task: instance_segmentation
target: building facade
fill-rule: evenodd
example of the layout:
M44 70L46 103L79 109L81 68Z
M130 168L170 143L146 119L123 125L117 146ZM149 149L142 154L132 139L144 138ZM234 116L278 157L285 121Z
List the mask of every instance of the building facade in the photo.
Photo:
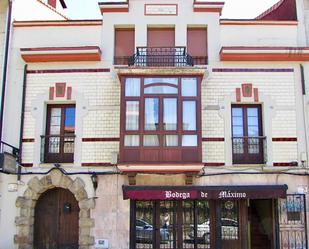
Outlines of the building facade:
M134 0L119 3L98 3L104 20L15 21L12 44L9 80L6 95L5 121L2 140L19 149L17 159L20 166L15 174L0 174L0 222L0 248L40 248L181 249L193 248L244 249L278 248L287 249L308 249L307 227L308 147L306 86L308 53L307 42L307 1L282 0L254 20L225 20L219 18L224 4L219 2Z

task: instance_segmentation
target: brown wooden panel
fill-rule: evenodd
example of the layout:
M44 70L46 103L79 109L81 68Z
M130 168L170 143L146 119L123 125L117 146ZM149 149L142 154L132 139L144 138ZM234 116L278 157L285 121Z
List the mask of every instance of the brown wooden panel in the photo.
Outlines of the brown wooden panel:
M174 47L175 45L175 29L173 28L148 28L147 37L147 46L150 47Z
M160 160L160 149L144 149L141 155L141 161L146 162L159 162Z
M125 158L125 161L128 162L136 162L140 161L140 150L138 149L123 149L123 157L121 158Z
M135 42L135 32L133 28L131 29L127 28L129 29L115 29L115 57L131 56L134 54Z
M207 54L207 29L205 28L188 28L187 31L187 49L188 53L192 56L206 56Z
M78 249L79 229L79 206L73 194L67 190L59 188L55 188L47 191L38 199L35 209L34 236L34 249Z
M194 162L198 161L199 157L198 149L196 148L183 148L182 151L182 161L185 162Z
M163 149L162 152L162 162L180 162L181 160L181 149L177 148L175 149Z

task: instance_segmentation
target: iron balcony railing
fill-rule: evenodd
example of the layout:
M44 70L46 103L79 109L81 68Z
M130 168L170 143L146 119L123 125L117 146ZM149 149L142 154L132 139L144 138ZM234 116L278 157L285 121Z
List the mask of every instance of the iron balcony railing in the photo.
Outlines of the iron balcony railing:
M74 160L74 151L75 135L73 134L69 134L65 135L42 135L41 138L41 162L48 163L72 163Z
M186 47L137 47L137 53L130 57L129 56L128 63L129 66L147 67L180 67L193 66L194 64L193 57L186 53Z
M232 146L233 160L233 164L265 164L267 161L267 157L266 153L267 149L266 147L267 145L265 136L244 136L242 137L232 137Z

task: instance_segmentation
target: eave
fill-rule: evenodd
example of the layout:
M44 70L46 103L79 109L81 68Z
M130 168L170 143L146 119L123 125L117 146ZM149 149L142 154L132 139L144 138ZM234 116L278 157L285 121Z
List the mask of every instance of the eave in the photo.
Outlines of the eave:
M125 12L129 12L129 4L126 0L126 2L100 2L98 3L101 13L101 14L106 13L110 13Z
M222 47L220 53L220 57L221 61L309 61L309 47Z
M193 8L194 12L212 12L219 13L221 15L223 7L224 7L224 2L203 2L197 1L195 0L193 3Z
M21 56L25 62L29 63L42 62L74 62L81 61L101 61L101 49L97 46L85 46L83 47L51 47L29 48L21 48L20 50Z

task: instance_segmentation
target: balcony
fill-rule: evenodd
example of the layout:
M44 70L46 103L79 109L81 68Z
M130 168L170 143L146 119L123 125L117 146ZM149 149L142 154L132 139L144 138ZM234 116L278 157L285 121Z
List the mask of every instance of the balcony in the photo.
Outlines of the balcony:
M73 163L74 159L74 148L75 136L74 134L71 134L67 135L49 135L41 136L41 162L44 163Z
M266 137L262 136L256 136L254 137L232 137L232 142L233 164L265 164L267 160L266 159Z
M186 47L137 47L137 53L132 56L128 58L128 66L145 67L193 67L194 63L193 57L186 53Z

